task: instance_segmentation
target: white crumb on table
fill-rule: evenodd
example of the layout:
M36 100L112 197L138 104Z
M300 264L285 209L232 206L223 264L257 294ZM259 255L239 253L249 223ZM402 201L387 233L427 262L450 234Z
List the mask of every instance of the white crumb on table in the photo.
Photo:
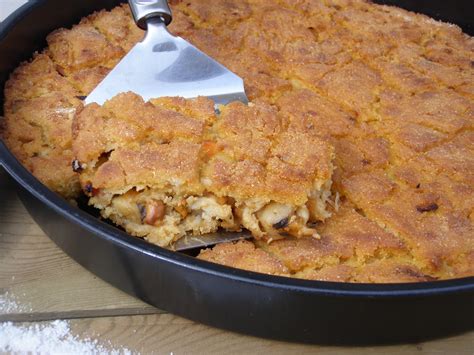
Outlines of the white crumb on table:
M19 7L27 2L27 0L1 0L0 3L0 22L4 20L8 15Z
M64 320L56 320L56 321L44 323L39 323L31 325L24 325L8 322L4 323L0 323L0 353L25 354L23 353L42 354L131 354L131 351L125 348L116 349L99 344L98 340L89 338L81 339L78 336L71 334L70 324Z
M7 292L0 294L0 313L4 314L24 312L31 312L32 310L30 306L20 303L18 301L15 297Z

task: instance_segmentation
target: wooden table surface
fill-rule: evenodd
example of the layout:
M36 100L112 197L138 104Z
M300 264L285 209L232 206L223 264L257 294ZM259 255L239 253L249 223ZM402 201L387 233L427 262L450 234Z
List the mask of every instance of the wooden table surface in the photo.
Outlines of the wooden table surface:
M102 346L115 349L126 348L133 352L166 354L203 353L278 353L365 354L400 354L423 353L474 354L474 332L422 343L377 347L347 348L296 344L267 340L233 333L195 323L155 308L121 292L88 272L63 253L40 229L30 217L16 195L12 184L0 167L0 300L12 302L16 307L0 307L0 322L18 322L19 326L39 323L46 324L58 319L67 320L73 334L80 339L97 339ZM26 1L22 0L0 0L0 22L10 11Z

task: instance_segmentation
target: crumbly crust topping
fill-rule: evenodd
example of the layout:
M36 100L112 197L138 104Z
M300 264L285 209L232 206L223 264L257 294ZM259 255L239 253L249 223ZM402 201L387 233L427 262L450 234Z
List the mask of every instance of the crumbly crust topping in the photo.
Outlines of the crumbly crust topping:
M116 95L102 106L91 104L79 109L73 124L73 151L78 164L86 167L81 173L82 185L90 184L96 189L106 189L119 190L125 186L134 186L164 189L169 185L179 186L183 194L202 194L205 190L218 196L231 197L238 200L257 199L300 205L305 205L313 188L322 186L331 179L333 152L333 147L317 136L312 136L287 127L286 117L280 115L276 108L264 103L247 105L237 102L220 107L221 114L215 115L213 101L205 98L189 100L174 98L155 99L145 103L139 95L129 93Z

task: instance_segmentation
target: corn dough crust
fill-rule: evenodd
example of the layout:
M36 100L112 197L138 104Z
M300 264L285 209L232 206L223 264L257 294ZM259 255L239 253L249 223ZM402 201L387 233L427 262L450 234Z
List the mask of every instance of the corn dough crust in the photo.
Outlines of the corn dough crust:
M266 263L261 251L285 264L286 269L265 268L243 258L228 257L233 246L220 246L202 253L201 257L231 266L297 277L354 282L396 282L454 278L474 275L474 132L474 40L457 27L397 8L373 4L362 0L282 0L278 1L230 0L176 0L171 2L174 16L171 31L185 38L244 78L247 93L252 102L262 102L273 107L288 118L288 126L329 141L335 148L332 195L341 197L333 202L332 216L317 227L321 238L307 254L308 239L277 241L275 245L254 244L259 252L247 252ZM68 198L77 197L81 190L78 175L69 167L73 159L71 126L74 115L82 100L143 34L134 24L125 5L109 11L100 11L84 19L71 29L60 29L48 37L49 47L15 70L5 88L4 124L3 139L12 151L32 173L53 190ZM349 215L354 232L370 223L373 237L348 238L345 223ZM349 246L345 252L339 242L345 238ZM385 244L389 240L398 240L398 248ZM309 262L290 261L284 255ZM368 254L356 251L362 247ZM236 143L234 151L241 154Z

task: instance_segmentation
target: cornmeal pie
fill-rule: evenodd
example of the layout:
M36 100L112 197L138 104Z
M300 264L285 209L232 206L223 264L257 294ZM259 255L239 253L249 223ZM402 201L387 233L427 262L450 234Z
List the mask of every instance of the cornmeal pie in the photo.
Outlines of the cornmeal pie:
M83 100L142 36L126 5L94 13L69 29L59 29L47 36L48 47L15 69L5 87L3 140L22 163L47 186L71 201L84 194L102 214L131 233L163 246L187 233L203 233L220 227L231 230L250 229L255 239L219 245L200 252L199 258L229 266L288 277L347 282L413 282L474 276L474 39L452 25L394 7L378 5L364 0L171 0L174 18L169 31L184 38L243 78L250 105L235 103L223 107L217 115L208 99L162 98L145 102L132 93L123 93L101 106L83 104Z

